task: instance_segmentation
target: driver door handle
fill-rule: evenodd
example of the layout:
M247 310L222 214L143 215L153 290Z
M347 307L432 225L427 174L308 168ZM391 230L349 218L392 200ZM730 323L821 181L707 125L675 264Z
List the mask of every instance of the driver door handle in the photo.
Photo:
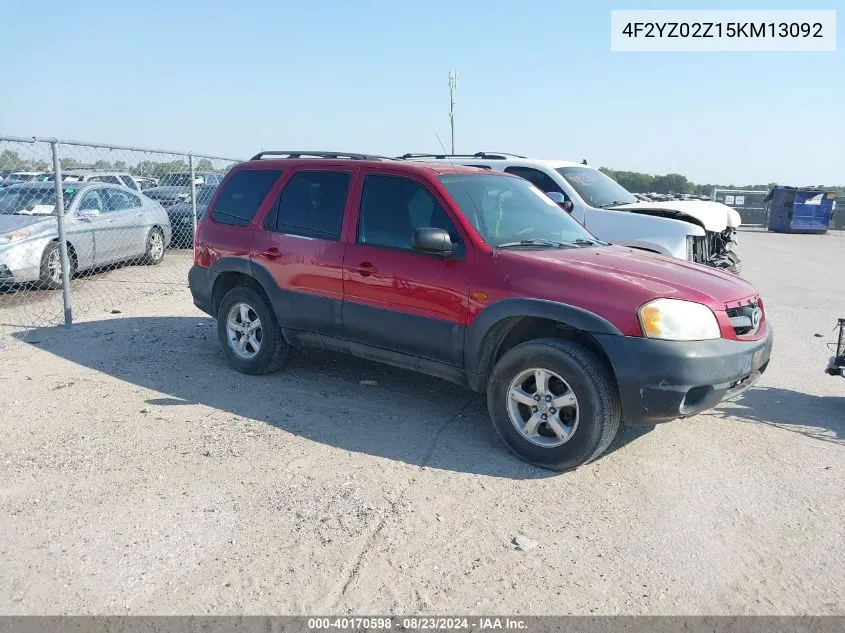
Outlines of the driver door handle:
M260 253L261 256L271 260L276 259L282 256L281 251L275 247L271 247L266 249Z
M373 274L377 272L377 268L368 262L364 262L353 268L354 271L359 273L362 277L368 277Z

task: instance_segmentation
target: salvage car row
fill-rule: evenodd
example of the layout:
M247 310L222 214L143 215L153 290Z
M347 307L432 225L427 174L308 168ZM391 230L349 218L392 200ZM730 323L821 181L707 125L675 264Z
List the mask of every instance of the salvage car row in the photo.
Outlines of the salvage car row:
M191 202L191 174L173 173L161 177L162 186L141 190L124 174L116 172L69 171L63 174L62 187L70 274L125 262L136 262L154 265L161 262L168 247L190 248L193 243L194 214ZM28 179L6 180L0 188L0 284L7 285L34 283L39 289L60 287L62 277L59 248L55 183L52 173L35 175ZM202 214L223 175L217 174L198 174L195 181L197 215Z
M736 252L736 230L742 221L736 211L721 203L695 200L642 201L597 168L580 163L531 159L508 153L479 152L467 155L427 154L406 154L393 160L457 165L507 173L529 181L602 241L740 273L740 259ZM164 239L163 247L191 248L194 235L194 215L191 203L191 173L165 173L156 182L125 172L94 170L67 170L61 174L69 204L68 235L72 272L135 259L144 254L145 261L156 263L161 258L149 256L150 240ZM11 172L0 183L0 284L35 282L50 288L61 282L56 260L58 236L55 218L54 175L50 172ZM225 174L200 172L194 174L197 216L201 217ZM82 200L82 189L103 192L97 207L84 208Z

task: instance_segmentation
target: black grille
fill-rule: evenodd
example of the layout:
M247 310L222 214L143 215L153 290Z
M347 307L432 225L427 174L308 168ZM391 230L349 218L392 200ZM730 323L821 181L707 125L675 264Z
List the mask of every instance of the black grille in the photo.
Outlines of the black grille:
M733 327L734 331L737 336L747 336L755 334L758 330L763 317L762 310L758 305L758 299L754 298L746 304L741 306L729 308L726 311Z
M835 365L845 365L845 319L838 319L839 334L836 353Z

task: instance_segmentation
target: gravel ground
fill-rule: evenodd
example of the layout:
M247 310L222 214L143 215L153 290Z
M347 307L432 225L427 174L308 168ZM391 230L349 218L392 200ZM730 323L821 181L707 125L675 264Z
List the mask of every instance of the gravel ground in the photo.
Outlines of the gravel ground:
M187 273L192 261L192 251L181 249L168 249L162 262L156 266L121 264L102 270L83 272L71 280L71 299L74 321L98 316L118 305L123 306L184 290L187 280ZM24 328L36 328L62 324L64 320L62 290L33 290L30 285L0 286L0 341L9 334Z
M3 440L0 450L0 614L160 613L257 613L776 614L845 614L845 380L824 375L835 318L845 315L845 292L839 275L845 235L795 236L743 231L740 246L747 276L760 287L776 330L774 358L759 387L713 412L650 429L624 430L605 457L574 472L557 475L526 465L504 451L486 417L482 397L435 379L328 353L298 352L284 374L251 378L229 370L219 350L213 322L194 309L184 287L144 302L116 297L108 308L120 309L66 330L44 328L0 350L0 394Z

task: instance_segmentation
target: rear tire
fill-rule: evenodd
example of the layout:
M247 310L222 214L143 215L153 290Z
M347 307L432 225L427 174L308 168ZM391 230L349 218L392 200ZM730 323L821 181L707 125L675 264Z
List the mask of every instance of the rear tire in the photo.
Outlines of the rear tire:
M591 352L580 345L563 339L545 338L522 343L506 352L493 369L487 392L488 410L495 429L509 450L522 459L539 467L557 471L570 470L594 460L604 452L615 437L621 421L621 405L614 379L603 363Z
M165 247L164 235L161 229L157 228L152 228L149 232L146 241L146 248L143 263L149 265L156 265L160 264L164 257Z
M239 372L255 375L271 373L279 370L288 359L290 348L284 339L278 322L272 309L262 295L253 288L246 286L237 286L226 294L220 304L217 315L218 333L221 346L229 364Z

